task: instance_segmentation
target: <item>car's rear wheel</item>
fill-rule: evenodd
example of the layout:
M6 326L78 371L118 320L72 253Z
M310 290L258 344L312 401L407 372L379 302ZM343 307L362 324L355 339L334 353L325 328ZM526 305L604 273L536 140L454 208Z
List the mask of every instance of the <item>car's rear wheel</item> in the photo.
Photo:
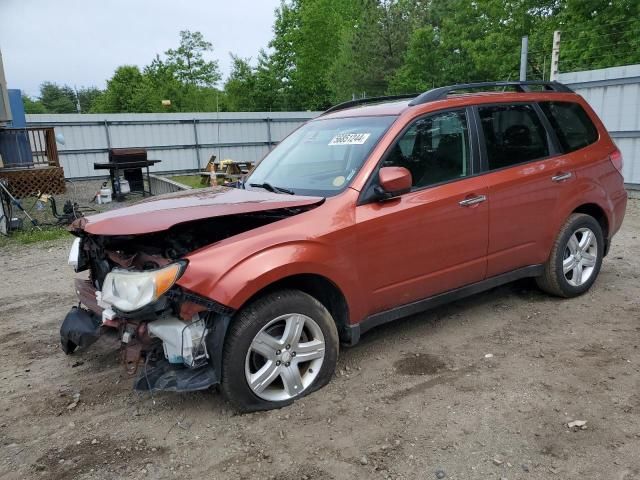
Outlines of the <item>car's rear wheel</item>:
M225 343L222 370L222 393L239 410L244 412L282 407L328 383L335 369L339 345L336 325L326 308L314 298L300 291L286 290L270 294L254 302L239 312L229 330Z
M585 214L572 214L565 223L559 233L553 246L550 257L545 265L544 274L536 279L540 288L549 293L563 297L572 297L577 296L587 291L595 281L600 269L604 252L604 241L601 225L592 217Z

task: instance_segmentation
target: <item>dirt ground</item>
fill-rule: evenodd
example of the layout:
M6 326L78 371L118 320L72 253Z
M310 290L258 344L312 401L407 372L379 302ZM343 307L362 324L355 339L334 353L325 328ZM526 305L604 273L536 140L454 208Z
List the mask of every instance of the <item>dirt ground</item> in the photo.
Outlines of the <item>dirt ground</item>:
M188 394L159 394L154 398L131 391L131 383L118 363L116 342L105 337L84 353L65 357L59 346L58 327L73 301L72 273L65 263L70 240L27 246L8 246L0 251L0 478L95 479L125 478L306 479L386 478L509 479L640 479L640 201L631 199L622 231L618 234L595 287L581 298L563 301L540 293L531 281L518 282L369 332L357 347L342 350L337 374L329 386L283 410L236 416L216 391ZM566 427L573 420L587 421L585 429Z

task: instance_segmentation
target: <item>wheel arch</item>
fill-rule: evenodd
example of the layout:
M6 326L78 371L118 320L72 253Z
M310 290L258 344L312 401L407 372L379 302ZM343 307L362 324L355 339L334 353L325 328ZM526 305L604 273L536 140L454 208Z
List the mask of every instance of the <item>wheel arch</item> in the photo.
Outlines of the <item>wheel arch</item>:
M321 303L330 313L336 324L341 341L349 342L349 306L345 296L341 289L331 280L323 275L312 273L300 273L287 276L279 279L265 286L250 296L238 310L275 291L287 289L299 290L311 296Z
M602 207L595 203L584 203L574 209L571 213L579 213L586 214L594 218L601 226L605 243L605 247L604 251L606 256L609 249L609 220L605 211Z

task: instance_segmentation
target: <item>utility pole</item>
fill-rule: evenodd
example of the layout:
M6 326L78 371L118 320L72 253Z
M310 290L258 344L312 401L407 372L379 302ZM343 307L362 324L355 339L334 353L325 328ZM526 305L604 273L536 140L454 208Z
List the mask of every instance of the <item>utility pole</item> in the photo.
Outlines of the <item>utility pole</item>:
M559 73L559 57L560 51L561 31L557 30L554 32L552 53L551 62L550 81L557 81Z
M527 77L527 69L528 47L528 36L522 36L521 47L520 69L519 80L521 81L526 81Z
M78 114L82 113L81 111L81 107L79 97L78 90L76 86L74 84L74 88L76 103L76 109Z

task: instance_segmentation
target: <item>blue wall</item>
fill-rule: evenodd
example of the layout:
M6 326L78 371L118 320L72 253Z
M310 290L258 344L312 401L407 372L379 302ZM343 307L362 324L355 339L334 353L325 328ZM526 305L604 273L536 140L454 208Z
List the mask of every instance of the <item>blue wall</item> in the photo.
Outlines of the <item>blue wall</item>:
M23 101L22 102L22 97L21 90L17 89L8 89L9 104L13 119L8 126L11 128L22 128L26 127L26 120Z
M19 166L29 166L33 164L33 160L31 148L27 132L12 130L13 129L26 127L26 121L23 102L22 101L21 91L17 89L8 89L9 103L13 119L8 125L9 129L0 129L0 152L3 162L6 167Z

